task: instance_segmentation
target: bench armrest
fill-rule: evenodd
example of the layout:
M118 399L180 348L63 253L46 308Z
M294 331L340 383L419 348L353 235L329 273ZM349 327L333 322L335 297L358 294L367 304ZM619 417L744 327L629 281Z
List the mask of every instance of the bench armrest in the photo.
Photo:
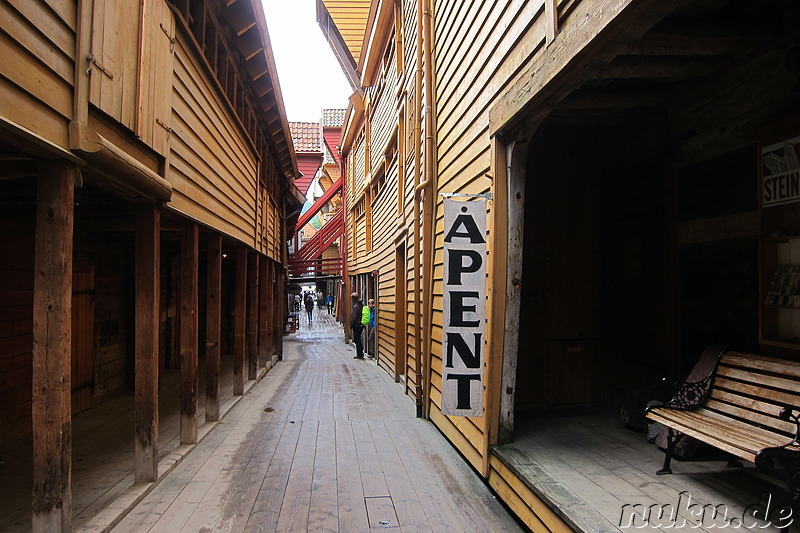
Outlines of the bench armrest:
M653 405L648 407L645 412L658 408L668 408L680 410L693 410L698 408L704 404L711 390L711 386L714 376L714 371L711 371L703 380L695 382L684 382L675 394L672 399L667 402Z

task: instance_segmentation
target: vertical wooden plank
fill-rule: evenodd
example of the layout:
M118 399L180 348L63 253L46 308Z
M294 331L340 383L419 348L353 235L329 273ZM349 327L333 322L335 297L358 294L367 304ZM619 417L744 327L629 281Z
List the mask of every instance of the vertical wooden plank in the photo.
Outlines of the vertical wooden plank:
M499 406L500 407L497 443L509 443L513 438L517 361L519 346L519 324L522 307L522 287L524 211L525 193L525 166L527 158L527 145L513 142L506 145L505 156L506 171L501 173L498 178L506 181L505 205L507 230L501 227L497 229L498 233L505 230L507 235L505 264L496 265L495 276L499 275L504 266L505 280L504 321L501 379ZM495 153L500 158L497 147Z
M269 293L271 286L269 274L270 261L264 256L262 256L259 265L259 315L258 326L259 330L258 341L258 355L260 367L265 367L271 357L269 347L270 340L269 329L269 304L270 300Z
M246 314L247 264L247 249L239 244L236 251L235 284L233 328L234 332L233 353L234 366L233 371L233 395L242 395L244 391L244 367L245 345Z
M160 232L160 212L156 206L146 206L139 209L136 216L135 277L136 292L135 317L135 481L140 482L154 481L157 477L158 469L158 357L159 322Z
M549 44L553 42L558 28L558 13L556 4L556 0L545 0L545 18L546 30L545 34L546 38L546 43Z
M210 422L219 420L220 410L220 351L221 329L221 291L222 269L221 263L222 253L222 237L218 234L212 234L208 239L207 266L206 339L206 394L205 419Z
M32 531L70 531L71 513L71 392L70 377L71 319L73 206L75 166L61 162L41 167L37 194L33 315L33 389L32 402L33 466Z
M257 379L258 367L258 336L259 328L258 324L259 306L258 300L259 288L259 254L256 252L249 252L247 268L248 285L247 296L247 317L248 315L247 325L248 379L253 380Z
M199 255L198 236L199 232L197 224L188 221L182 228L181 243L181 262L179 322L180 326L180 372L181 376L180 395L180 443L185 444L193 444L197 442L197 432L198 346L198 265Z
M491 139L491 172L493 176L494 198L491 208L492 214L490 235L492 255L489 274L487 278L490 282L488 308L490 326L487 337L487 386L486 413L488 424L487 437L485 441L487 446L497 442L500 423L501 395L501 388L503 376L503 346L505 335L506 280L509 257L509 241L515 239L509 236L508 214L511 201L508 196L508 175L506 163L506 144L499 135ZM489 453L484 453L483 473L488 476L489 468ZM522 253L519 249L516 254Z

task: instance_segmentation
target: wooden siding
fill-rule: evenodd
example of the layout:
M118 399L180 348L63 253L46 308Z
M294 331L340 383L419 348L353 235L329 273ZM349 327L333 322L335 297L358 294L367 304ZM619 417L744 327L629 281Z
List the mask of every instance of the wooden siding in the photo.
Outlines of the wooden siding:
M350 222L346 225L348 266L350 275L364 275L378 271L377 299L378 319L377 325L378 363L392 375L402 375L406 393L413 397L416 393L416 376L415 328L421 317L421 309L414 301L414 279L413 260L415 252L413 237L413 191L414 187L412 118L415 53L415 2L405 2L399 25L390 25L401 30L402 47L398 48L396 40L391 54L384 58L385 50L380 54L381 63L377 72L375 86L365 88L366 118L351 145L345 148L347 177L347 204L350 211ZM398 276L405 276L405 302L399 307L397 299ZM396 253L398 246L404 246L405 264L397 272ZM397 138L400 109L404 109L403 140ZM395 368L397 351L405 352L403 368ZM404 71L398 71L397 53L403 53ZM367 218L371 218L371 248L367 241ZM398 307L404 310L404 316L397 316ZM405 328L398 328L396 324L405 322ZM398 331L405 331L404 337L400 339ZM387 154L391 142L396 144Z
M131 280L126 277L126 266L131 261L124 243L105 241L100 245L103 252L103 260L96 263L95 293L95 322L94 326L95 344L95 379L94 400L96 404L107 399L125 387L130 377L127 366L129 362L128 345L128 327L130 323L127 293Z
M488 176L491 166L491 148L489 134L489 108L516 72L545 49L546 32L544 1L538 0L533 2L487 1L468 3L435 1L435 70L437 133L437 184L439 192L481 194L492 190L492 181ZM442 358L442 298L436 295L433 300L432 328L431 399L431 417L476 469L488 475L488 441L486 416L474 418L448 418L440 413ZM435 219L433 295L442 294L443 256L442 252L443 212L438 196ZM487 267L488 293L492 291L493 239L492 216L493 201L487 202L487 241L490 246ZM487 344L486 353L491 353L492 346Z
M366 175L366 151L365 140L362 135L356 142L355 146L353 151L354 155L351 160L352 164L351 168L352 172L350 193L353 199L357 198L359 193L363 190L366 185L367 176Z
M490 470L488 476L488 482L492 488L516 515L521 521L533 531L548 531L556 533L569 533L574 531L557 515L507 467L497 458L493 456L490 460Z
M168 178L174 189L169 208L182 213L223 233L252 246L255 244L257 159L253 149L217 91L215 85L190 51L190 45L179 31L175 49L173 100Z
M0 63L0 90L6 103L0 112L0 120L13 123L52 143L64 148L69 147L68 126L73 114L73 92L76 13L74 2L16 0L0 3L0 25L3 29L0 39L0 54L4 58Z
M34 222L30 216L9 217L5 214L0 226L4 236L4 252L0 256L0 403L2 407L0 411L0 442L6 443L18 436L30 433L32 405L31 386L32 382L33 304Z
M363 41L370 9L371 0L323 0L324 5L328 11L354 60L357 65L360 60Z

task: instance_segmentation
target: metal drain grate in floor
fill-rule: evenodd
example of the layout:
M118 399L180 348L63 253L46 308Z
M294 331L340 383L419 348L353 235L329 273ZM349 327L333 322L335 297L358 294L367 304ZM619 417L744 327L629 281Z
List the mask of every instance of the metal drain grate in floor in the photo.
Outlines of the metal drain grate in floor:
M365 497L365 501L369 525L370 528L399 528L400 526L391 496L383 496L381 497Z

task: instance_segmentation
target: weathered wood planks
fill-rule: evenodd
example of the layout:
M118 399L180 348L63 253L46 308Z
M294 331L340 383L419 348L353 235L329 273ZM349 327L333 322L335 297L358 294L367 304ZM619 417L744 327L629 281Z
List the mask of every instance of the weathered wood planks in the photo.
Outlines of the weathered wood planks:
M135 359L135 473L136 481L154 481L158 474L158 370L159 366L158 353L159 327L160 230L160 210L154 206L143 206L136 213L136 296L135 309L136 317L135 336L136 340Z

